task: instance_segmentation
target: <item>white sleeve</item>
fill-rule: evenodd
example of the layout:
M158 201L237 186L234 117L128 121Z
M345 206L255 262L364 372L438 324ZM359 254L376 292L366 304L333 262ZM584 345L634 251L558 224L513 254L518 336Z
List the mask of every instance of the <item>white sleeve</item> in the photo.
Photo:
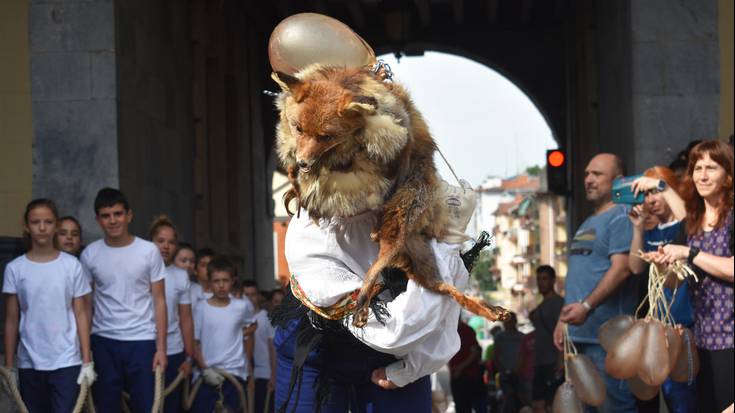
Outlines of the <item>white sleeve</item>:
M81 256L80 256L79 260L82 266L83 273L85 276L87 281L90 285L93 284L93 278L92 273L89 267L88 261L90 260L89 256L91 253L89 248L85 248L82 252Z
M4 273L3 289L2 290L3 293L12 294L17 294L16 279L16 275L14 271L12 265L8 264L5 268Z
M85 295L91 293L91 288L81 264L76 258L72 258L73 262L72 272L73 288L73 297L77 298Z
M179 299L177 303L186 305L187 304L192 304L190 289L191 289L191 283L189 279L188 273L183 272L181 277L182 289L179 294Z
M409 279L406 291L387 304L389 315L382 325L372 315L364 328L356 328L349 324L350 331L359 339L375 350L394 355L403 359L388 367L389 378L399 385L404 385L435 371L448 362L459 349L459 340L457 329L460 307L452 298L429 291ZM443 280L454 285L461 291L466 286L468 275L459 255L459 246L440 243L432 240L432 247L437 258L437 267Z
M149 275L151 283L157 282L166 279L166 268L162 258L158 249L152 244L150 259L149 257L150 264Z
M203 318L203 306L196 306L194 309L194 334L195 340L201 340L201 333Z

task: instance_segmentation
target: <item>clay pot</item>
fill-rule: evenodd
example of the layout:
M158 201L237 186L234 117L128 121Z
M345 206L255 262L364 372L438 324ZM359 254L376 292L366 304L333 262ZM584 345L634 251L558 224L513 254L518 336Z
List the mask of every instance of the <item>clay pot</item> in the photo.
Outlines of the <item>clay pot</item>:
M570 380L579 399L588 405L597 407L601 406L604 402L606 394L606 386L598 370L587 356L582 354L572 356L568 361L567 365Z
M680 325L674 326L667 325L666 328L667 345L669 356L669 366L673 369L677 361L682 347L683 337L683 330Z
M552 413L583 413L584 409L582 403L575 393L573 385L568 381L559 386L555 394L552 407Z
M650 400L657 396L660 390L660 386L650 386L642 381L638 376L634 376L634 377L627 380L629 387L631 391L638 399L643 401Z
M681 348L675 364L671 370L670 375L673 381L682 382L688 382L694 379L698 373L700 366L697 349L692 331L687 328L683 328L682 337Z
M606 351L610 351L611 346L631 327L635 320L631 315L620 315L610 319L601 325L598 331L598 339L600 344Z
M643 344L647 328L644 320L638 319L632 325L611 347L606 356L605 363L605 369L608 374L617 379L627 379L631 378L637 374L642 354Z
M274 71L292 75L310 65L316 63L328 66L360 67L369 66L375 63L376 57L371 47L347 25L331 17L314 13L300 13L288 17L278 24L273 31L269 40L268 50L270 63Z
M638 366L638 377L645 383L650 386L660 386L666 379L670 373L669 354L667 343L666 330L663 324L657 320L646 320L644 338L642 343L643 347L639 365Z

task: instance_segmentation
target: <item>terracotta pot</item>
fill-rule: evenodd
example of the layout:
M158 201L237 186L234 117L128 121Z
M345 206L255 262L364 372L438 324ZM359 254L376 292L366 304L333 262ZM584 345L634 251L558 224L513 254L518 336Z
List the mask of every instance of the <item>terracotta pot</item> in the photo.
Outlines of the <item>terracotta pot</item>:
M601 346L607 351L609 351L613 344L631 327L635 320L631 315L620 315L610 319L601 325L598 331L598 339Z
M587 356L582 354L572 356L567 365L569 372L569 378L579 399L588 405L597 407L601 406L604 402L606 394L606 386L598 370Z
M646 331L646 325L645 321L640 319L635 321L631 327L613 344L607 354L605 361L605 369L608 374L617 379L627 379L631 378L637 374L643 351L643 343Z
M650 386L660 386L666 379L670 372L669 354L665 326L659 320L646 320L646 326L643 343L642 353L638 369L638 377L645 383Z
M694 379L698 373L700 366L697 349L692 331L687 328L683 328L681 348L677 360L670 373L672 380L679 382L688 382Z
M552 407L552 413L583 413L584 409L582 403L576 394L573 385L568 381L559 386L555 394Z
M638 376L634 376L634 377L627 380L629 387L631 391L638 399L643 401L650 400L657 396L660 390L660 386L650 386L642 381Z

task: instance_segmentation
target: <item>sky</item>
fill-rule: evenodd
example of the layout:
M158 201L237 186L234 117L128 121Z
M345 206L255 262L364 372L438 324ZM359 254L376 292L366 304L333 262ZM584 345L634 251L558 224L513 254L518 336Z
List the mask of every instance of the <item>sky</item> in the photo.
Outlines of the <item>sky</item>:
M398 63L393 55L384 55L379 57L391 66L395 80L407 87L417 107L428 123L434 139L460 178L465 179L473 186L479 186L488 176L509 177L525 170L528 166L545 164L545 150L557 147L547 123L532 101L512 82L497 72L484 65L460 56L436 52L426 52L422 57L402 57ZM435 161L442 177L450 183L456 183L443 160L437 156Z

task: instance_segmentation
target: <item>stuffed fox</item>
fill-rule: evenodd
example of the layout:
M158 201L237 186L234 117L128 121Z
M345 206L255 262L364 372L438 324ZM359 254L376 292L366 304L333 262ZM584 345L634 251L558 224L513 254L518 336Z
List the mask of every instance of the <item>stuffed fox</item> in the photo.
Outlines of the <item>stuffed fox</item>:
M505 319L508 313L500 307L486 307L480 300L468 297L439 277L429 239L441 237L448 218L445 204L439 193L440 183L433 160L436 146L425 122L403 87L396 83L383 81L379 76L366 69L312 65L292 76L275 72L272 77L283 90L276 102L280 117L277 127L277 151L292 187L285 197L286 207L294 199L314 218L347 217L370 211L378 211L378 223L370 237L379 243L379 255L366 274L358 298L353 324L359 328L367 322L369 307L381 270L396 267L421 286L434 292L451 296L463 307L490 320Z

